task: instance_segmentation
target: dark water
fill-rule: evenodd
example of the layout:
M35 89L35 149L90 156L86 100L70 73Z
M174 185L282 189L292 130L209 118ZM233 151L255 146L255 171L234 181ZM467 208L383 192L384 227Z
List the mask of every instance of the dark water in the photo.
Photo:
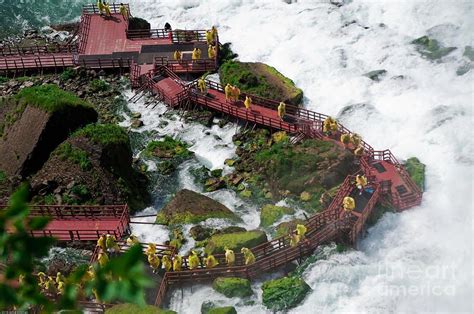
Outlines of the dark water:
M77 20L81 14L81 9L84 4L91 3L95 1L79 0L0 0L0 38L12 35L21 34L26 28L40 28L44 26Z

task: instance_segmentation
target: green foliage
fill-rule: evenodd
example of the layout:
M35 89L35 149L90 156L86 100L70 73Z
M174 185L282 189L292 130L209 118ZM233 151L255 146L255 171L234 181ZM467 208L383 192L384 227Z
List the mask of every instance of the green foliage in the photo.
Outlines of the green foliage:
M262 207L260 216L261 220L260 224L262 227L266 227L270 226L274 223L280 219L285 215L287 215L294 214L294 210L291 208L267 204L263 207Z
M9 79L7 77L1 76L0 77L0 84L4 84L4 83L8 82Z
M157 307L150 305L142 306L138 306L134 304L130 304L126 303L128 304L122 304L116 305L110 308L105 311L106 314L128 314L132 313L137 314L176 314L176 312L175 311L167 310L163 310Z
M64 110L65 108L70 106L75 107L82 107L91 108L90 104L71 93L62 90L56 85L49 84L49 85L34 86L34 87L22 89L15 97L18 101L20 105L31 105L48 112L54 112Z
M263 304L268 308L274 311L280 311L292 308L300 304L311 289L307 283L300 278L294 277L284 277L279 279L267 281L262 286L262 292L263 290L262 298Z
M144 273L144 266L142 260L143 254L140 246L135 246L119 257L111 259L104 267L94 266L94 279L85 280L87 265L80 266L65 279L65 293L53 301L48 299L40 290L37 279L33 274L39 260L46 257L50 248L54 242L53 238L45 237L31 237L28 230L42 230L49 221L46 217L28 217L29 211L26 201L28 197L28 187L24 185L12 195L8 207L0 213L0 263L5 265L4 276L0 282L0 309L9 309L26 310L32 306L38 306L41 312L47 312L78 309L79 288L82 284L84 296L91 297L93 289L102 302L126 301L144 305L144 288L150 284ZM14 284L21 280L21 285Z
M83 171L91 170L92 165L89 159L87 152L79 148L73 147L70 143L66 142L58 147L53 153L57 155L63 160L68 160L76 164L78 164Z
M157 214L155 223L165 225L188 224L193 224L201 222L211 218L229 219L233 220L237 220L237 218L234 214L222 212L211 212L200 214L194 214L190 212L176 213L171 216L167 216L162 211Z
M106 81L99 79L95 79L90 82L90 88L92 92L101 92L106 91L108 90L110 86L109 85Z
M98 144L105 145L103 146L122 144L129 145L129 138L127 134L123 128L117 125L111 124L90 124L75 132L72 136L83 136L89 139Z
M74 69L69 68L67 69L61 73L60 78L60 80L64 82L69 80L75 77L76 73Z
M0 183L3 183L5 180L6 182L7 176L4 171L0 170Z
M253 295L249 279L239 278L234 278L230 277L230 278L219 277L214 280L213 285L213 289L220 293L224 294L225 296L230 298L235 297L239 297L241 298Z
M213 235L208 241L206 248L206 253L217 253L215 254L223 253L226 246L231 249L237 252L243 247L251 248L267 241L266 233L260 230L251 230L253 231L237 232L225 234L221 234Z
M412 157L407 160L405 164L406 169L410 176L417 185L421 190L424 190L425 172L425 165L419 161L419 159L415 157Z
M237 314L237 313L236 309L232 306L227 306L225 307L221 307L213 308L208 311L208 314Z
M188 150L188 145L180 140L177 140L169 136L165 136L163 140L159 141L153 141L149 142L144 152L148 156L165 157L169 158L174 157L179 157L188 158L194 154Z
M231 48L231 43L227 42L229 43L225 43L220 46L218 52L218 59L221 64L226 62L227 61L232 60L238 57L238 54L234 53Z

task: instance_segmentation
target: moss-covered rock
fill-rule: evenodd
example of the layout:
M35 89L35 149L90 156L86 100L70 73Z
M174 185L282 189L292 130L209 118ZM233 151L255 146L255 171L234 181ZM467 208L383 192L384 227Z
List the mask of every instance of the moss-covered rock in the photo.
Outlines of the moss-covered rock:
M145 155L150 157L169 158L179 157L184 158L189 158L194 154L188 150L188 145L182 141L174 139L169 136L164 136L163 140L157 141L151 141L147 146L144 152Z
M110 308L105 311L106 314L128 314L132 313L137 314L177 314L177 312L170 310L164 310L154 306L150 305L146 305L142 307L139 306L134 304L120 304L114 306Z
M158 213L156 221L157 223L166 225L171 224L196 223L203 221L210 218L223 218L235 220L239 219L232 211L222 204L204 195L185 189L183 189L177 193L171 201L167 203L163 209Z
M268 204L261 208L260 220L261 220L260 224L262 227L266 227L270 226L274 223L280 219L285 215L289 215L294 214L294 209L287 207L279 206Z
M217 277L214 281L212 286L214 290L230 298L235 297L242 297L240 298L246 297L252 295L252 291L249 279L239 278L234 278L230 277L228 278L222 277Z
M237 313L236 309L232 306L227 306L225 307L219 307L210 309L207 313L210 314L237 314Z
M274 311L280 311L292 308L300 304L311 289L307 283L303 279L295 277L284 277L279 279L267 281L262 286L262 292L263 290L262 298L263 304L268 308Z
M432 60L436 60L441 58L447 55L457 48L455 47L443 47L436 39L432 39L427 36L423 36L412 41L412 44L415 44L420 54L427 58Z
M214 235L209 238L205 249L207 253L216 253L214 254L224 253L224 248L227 247L237 252L243 247L251 248L268 241L267 240L266 233L260 230L253 230L251 231L230 233L226 234L220 234Z
M382 69L380 70L376 70L368 72L363 75L374 81L378 82L387 72L386 70Z
M304 202L306 202L310 201L312 197L311 194L305 191L301 192L300 196L300 200Z
M405 166L407 171L413 180L418 186L421 190L424 190L425 176L425 165L419 161L419 159L415 157L412 157L407 160L404 165Z
M221 84L226 85L227 83L239 87L243 92L263 97L286 102L290 104L297 105L301 104L303 97L303 93L301 89L297 88L292 80L284 76L274 68L268 65L261 63L248 63L230 60L224 63L219 70Z

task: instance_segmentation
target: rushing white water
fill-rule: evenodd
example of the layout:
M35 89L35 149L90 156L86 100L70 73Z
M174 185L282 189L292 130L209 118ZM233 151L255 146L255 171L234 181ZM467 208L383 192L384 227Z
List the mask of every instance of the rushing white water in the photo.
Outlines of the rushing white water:
M201 29L217 25L222 43L230 41L242 61L259 61L269 63L294 80L305 93L305 107L335 116L346 106L355 105L350 113L340 116L344 124L360 134L377 149L389 148L401 159L417 155L427 166L426 191L422 205L399 214L387 214L371 229L357 251L334 255L316 263L305 272L304 278L314 290L301 305L289 312L295 313L340 312L472 312L473 279L472 268L472 169L473 165L472 128L472 70L461 76L456 76L456 68L470 62L463 54L464 46L472 45L473 10L471 1L338 1L345 5L338 7L326 1L306 0L288 4L283 1L218 0L200 1L163 0L159 2L138 0L132 4L132 13L149 19L155 27L162 27L167 20L174 28ZM237 305L238 313L263 313L267 311L259 304L245 305L237 300L228 300L212 291L208 286L195 286L192 290L174 291L170 307L182 313L198 313L203 300L212 300L223 305ZM423 34L438 39L443 45L459 47L439 62L424 59L410 42ZM200 161L212 167L221 167L224 159L230 156L232 147L210 152L202 147L194 146ZM158 133L178 134L188 142L213 141L211 136L196 137L196 128L177 132L178 126L173 123ZM215 196L234 210L242 201L228 191ZM380 82L372 81L361 74L384 68L387 72ZM213 129L227 144L231 132ZM150 121L145 114L145 128L155 129L156 120ZM257 300L262 298L258 283L254 287ZM189 188L199 189L184 179L182 185ZM255 227L250 218L244 221ZM255 212L248 217L258 217Z

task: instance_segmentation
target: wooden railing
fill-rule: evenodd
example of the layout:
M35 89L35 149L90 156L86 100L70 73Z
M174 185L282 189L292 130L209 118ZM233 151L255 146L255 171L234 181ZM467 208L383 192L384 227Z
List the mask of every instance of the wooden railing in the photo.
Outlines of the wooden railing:
M130 30L126 29L126 35L127 39L132 39L130 40L137 39L172 39L172 31L167 30L163 29L154 29Z
M97 4L88 4L83 6L83 10L82 11L83 15L90 14L99 14L101 13L97 6ZM111 11L111 13L120 13L120 4L118 3L109 3ZM130 9L129 4L124 4L124 5L127 9L129 13L130 11Z
M129 69L133 62L133 58L106 58L108 59L103 58L87 59L84 58L76 61L75 65L76 65L88 68L99 69Z
M169 256L173 256L177 251L175 247L173 246L161 244L156 244L155 242L156 250L156 255L161 258L165 255ZM119 245L120 249L120 253L124 253L130 249L130 246L125 242L127 241L117 241L118 246ZM92 255L90 260L90 264L91 264L97 261L98 253L99 253L99 249L100 248L96 247ZM142 246L142 251L145 253L149 243L138 243Z
M65 68L73 66L73 55L67 55L61 54L57 55L53 54L46 54L44 55L38 55L20 56L16 57L14 56L10 57L0 58L0 71L4 71L7 72L11 71L32 70L54 69L59 68Z
M57 219L82 219L86 218L95 219L100 219L108 217L115 217L113 218L121 217L124 212L128 211L128 205L30 205L30 216L48 216ZM0 208L5 206L1 205Z
M86 50L90 29L91 20L91 16L87 14L82 14L79 28L78 41L79 42L78 51L79 54L84 54Z
M188 60L181 60L181 61L170 59L166 57L158 56L160 57L155 57L154 62L155 67L164 66L168 67L172 72L177 73L199 72L214 71L217 67L217 63L216 59L210 59Z
M28 55L26 56L43 54L60 53L76 53L78 49L75 44L59 45L61 44L51 44L47 45L21 46L17 46L7 45L0 48L0 56L6 57L7 56L21 56Z
M359 236L365 225L368 218L372 212L373 209L379 199L380 189L378 184L373 184L373 182L370 186L374 190L369 201L362 212L362 215L360 216L352 227L350 232L349 237L351 243L356 244Z

